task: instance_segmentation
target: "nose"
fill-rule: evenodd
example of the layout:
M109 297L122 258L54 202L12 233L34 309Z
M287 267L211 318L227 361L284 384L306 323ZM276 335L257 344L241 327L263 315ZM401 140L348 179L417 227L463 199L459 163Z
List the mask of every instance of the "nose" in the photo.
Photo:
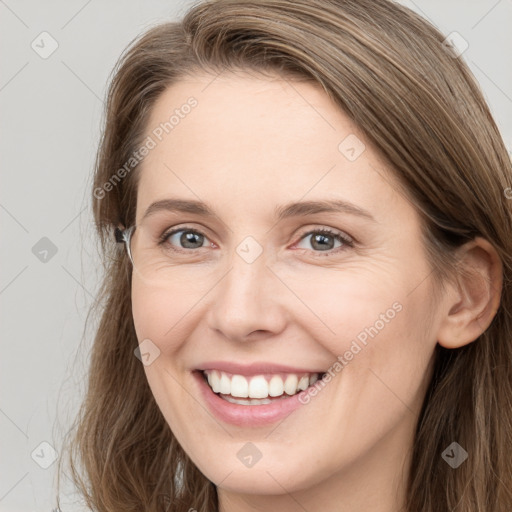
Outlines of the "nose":
M284 330L287 318L284 302L285 287L271 269L264 252L254 261L249 263L235 252L231 259L229 269L215 287L211 300L209 314L209 327L232 341L244 342L265 338L278 334Z

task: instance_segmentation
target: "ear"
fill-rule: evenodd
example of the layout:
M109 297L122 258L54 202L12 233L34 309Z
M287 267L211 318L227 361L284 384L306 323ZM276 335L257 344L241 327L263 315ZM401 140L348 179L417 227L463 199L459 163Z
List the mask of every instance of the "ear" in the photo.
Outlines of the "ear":
M437 339L439 344L446 348L457 348L475 341L490 325L498 309L500 302L503 278L502 274L503 270L502 263L496 250L487 240L478 237L459 248L459 272L456 277L456 283L447 286L446 305L444 315L440 322Z

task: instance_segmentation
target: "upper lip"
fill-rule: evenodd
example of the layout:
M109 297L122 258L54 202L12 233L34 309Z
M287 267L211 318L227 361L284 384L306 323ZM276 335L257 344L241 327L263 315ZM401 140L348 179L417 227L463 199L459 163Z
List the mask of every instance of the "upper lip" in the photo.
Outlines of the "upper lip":
M302 367L294 367L268 362L256 362L249 364L241 364L229 361L210 361L200 364L196 369L201 371L213 369L223 371L228 373L249 376L258 375L268 373L292 373L296 374L311 373L324 373L325 370L321 370Z

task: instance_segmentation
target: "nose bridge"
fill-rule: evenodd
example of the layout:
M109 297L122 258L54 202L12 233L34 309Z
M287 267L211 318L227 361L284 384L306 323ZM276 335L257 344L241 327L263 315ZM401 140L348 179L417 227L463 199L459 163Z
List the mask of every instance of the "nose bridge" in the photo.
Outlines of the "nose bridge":
M271 265L271 260L256 241L249 237L236 247L229 261L229 270L216 288L216 293L212 305L210 320L211 327L220 331L228 338L241 341L252 332L257 331L279 332L283 328L284 322L284 313L276 292L277 280L268 266Z

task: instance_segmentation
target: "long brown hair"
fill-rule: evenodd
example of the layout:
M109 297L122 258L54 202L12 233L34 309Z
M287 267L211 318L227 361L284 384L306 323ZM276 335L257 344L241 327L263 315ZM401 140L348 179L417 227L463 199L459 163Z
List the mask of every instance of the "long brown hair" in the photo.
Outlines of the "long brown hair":
M130 290L131 265L121 244L116 244L113 229L120 224L130 226L135 220L138 166L114 182L112 177L141 145L152 106L164 89L188 74L205 70L214 74L238 68L315 81L356 124L388 162L422 217L425 247L437 277L450 277L456 270L453 250L478 235L490 241L502 260L504 277L500 307L491 325L476 341L454 351L436 347L434 372L417 425L407 491L408 512L510 512L512 508L512 323L512 201L506 198L512 179L512 163L483 95L466 64L442 43L446 37L421 17L406 8L386 0L217 0L195 4L182 20L156 26L131 43L118 62L108 93L103 136L97 157L92 195L94 217L104 259L104 279L95 308L100 320L91 355L87 393L69 437L69 460L72 478L91 510L135 512L160 510L213 512L218 510L216 487L193 464L176 440L152 396L142 365L132 352L138 345L132 320ZM470 455L467 461L454 470L440 458L444 449L456 440Z

